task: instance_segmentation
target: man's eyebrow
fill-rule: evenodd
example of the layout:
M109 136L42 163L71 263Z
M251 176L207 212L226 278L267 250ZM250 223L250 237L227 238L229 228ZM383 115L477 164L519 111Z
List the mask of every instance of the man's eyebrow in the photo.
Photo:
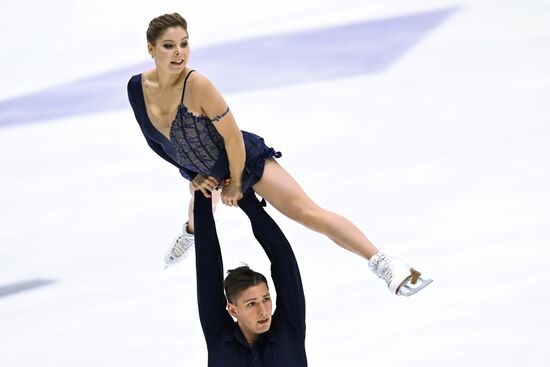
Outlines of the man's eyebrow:
M245 303L253 300L257 300L259 298L255 297L253 298L251 298L243 302L245 302ZM264 295L263 294L262 298L270 297L270 293L268 293Z

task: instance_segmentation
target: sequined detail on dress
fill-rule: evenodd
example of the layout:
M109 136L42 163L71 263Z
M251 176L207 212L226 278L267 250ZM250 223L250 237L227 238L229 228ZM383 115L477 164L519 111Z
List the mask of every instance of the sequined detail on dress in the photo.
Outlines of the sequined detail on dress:
M218 115L212 119L210 120L214 123L217 122L222 118L226 116L230 111L229 107L227 107L226 111L219 115Z

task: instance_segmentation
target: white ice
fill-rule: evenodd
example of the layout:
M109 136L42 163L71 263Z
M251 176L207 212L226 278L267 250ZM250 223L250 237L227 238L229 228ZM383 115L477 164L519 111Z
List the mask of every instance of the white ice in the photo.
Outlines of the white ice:
M546 1L481 0L433 1L286 0L270 1L81 1L55 0L44 2L1 2L0 99L5 99L147 60L143 31L151 17L176 10L189 20L195 46L254 36L378 18L456 5L461 8L385 72L225 96L243 129L265 136L269 144L284 152L281 162L322 206L351 218L383 251L407 260L435 282L411 299L392 296L367 268L367 262L268 208L292 242L303 274L307 303L307 352L310 366L447 366L550 366L549 216L550 198L550 3ZM206 366L206 349L197 314L193 255L179 266L163 271L163 253L186 219L187 185L178 172L148 150L129 107L118 112L93 114L0 129L0 287L30 279L51 279L54 284L0 298L0 367ZM269 266L240 210L221 207L216 214L226 269L245 262L268 275Z

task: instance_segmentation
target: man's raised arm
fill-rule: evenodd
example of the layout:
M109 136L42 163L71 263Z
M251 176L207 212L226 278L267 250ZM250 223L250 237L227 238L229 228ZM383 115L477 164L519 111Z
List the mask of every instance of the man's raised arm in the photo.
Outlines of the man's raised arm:
M296 331L305 334L305 298L300 274L297 262L291 247L284 234L273 219L267 214L253 192L250 189L238 203L241 208L247 215L251 222L254 235L263 248L271 262L271 274L277 293L277 312L286 319L295 327Z
M213 216L211 198L206 198L200 190L195 191L194 210L195 236L196 260L197 284L197 290L199 313L202 328L207 342L221 329L228 320L232 322L231 318L226 311L226 302L223 284L224 277L222 257Z

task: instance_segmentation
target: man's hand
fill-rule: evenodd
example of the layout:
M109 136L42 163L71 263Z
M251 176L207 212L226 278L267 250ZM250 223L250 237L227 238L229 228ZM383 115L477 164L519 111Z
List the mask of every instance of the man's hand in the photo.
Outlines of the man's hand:
M230 182L230 183L223 187L221 194L221 199L223 204L230 206L238 206L237 202L243 197L243 193L240 185L235 184Z
M218 185L218 181L215 177L211 176L206 177L199 174L192 181L194 190L199 190L203 193L205 197L210 198L211 196L211 192L215 190Z

